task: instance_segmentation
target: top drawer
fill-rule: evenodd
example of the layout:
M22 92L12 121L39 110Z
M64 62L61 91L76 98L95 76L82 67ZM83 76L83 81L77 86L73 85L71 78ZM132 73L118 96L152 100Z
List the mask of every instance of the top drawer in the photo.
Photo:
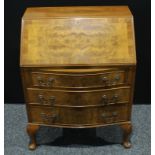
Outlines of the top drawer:
M128 72L129 71L121 69L123 70L115 70L100 72L92 72L87 73L81 72L72 72L72 73L65 71L67 72L53 72L33 71L28 73L28 79L25 81L29 81L29 87L48 88L48 89L53 88L99 88L99 87L103 88L110 87L114 86L127 84L128 80L127 81L128 73Z

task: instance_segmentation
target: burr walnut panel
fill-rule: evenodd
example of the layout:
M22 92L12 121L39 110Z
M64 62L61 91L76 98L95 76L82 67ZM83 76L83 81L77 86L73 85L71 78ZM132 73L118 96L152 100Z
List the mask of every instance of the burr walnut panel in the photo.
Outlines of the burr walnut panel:
M43 65L65 65L96 64L100 65L104 64L121 63L135 63L134 45L132 33L132 18L128 17L114 18L108 18L71 18L67 19L59 18L50 19L46 19L25 20L23 21L22 40L21 49L22 53L21 58L21 65L34 65L34 66L38 64Z
M75 91L57 90L37 89L33 88L29 88L27 89L28 97L28 102L31 104L50 105L51 106L59 105L68 106L79 106L98 105L104 105L115 104L120 103L129 102L130 96L130 87L124 87L120 88L116 88L104 90L100 90L82 91Z
M30 122L40 124L59 125L61 126L66 125L76 126L89 125L107 124L114 123L123 121L127 121L128 115L128 105L126 104L121 104L123 105L112 106L92 107L82 107L77 108L69 107L66 108L62 107L56 107L36 106L31 106L29 107L30 111Z

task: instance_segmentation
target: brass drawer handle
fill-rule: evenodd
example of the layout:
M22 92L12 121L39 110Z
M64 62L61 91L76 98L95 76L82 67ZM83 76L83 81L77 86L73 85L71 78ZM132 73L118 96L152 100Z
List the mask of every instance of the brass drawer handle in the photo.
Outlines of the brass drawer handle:
M107 117L106 113L102 113L101 116L101 117L106 118Z
M47 85L49 86L53 86L52 85L54 81L54 78L52 78L50 77L47 81Z
M106 96L108 95L103 95L102 98L102 104L107 105L110 103L114 103L114 104L118 102L119 97L118 94L114 94L112 98L110 99Z
M116 74L114 79L117 81L121 80L120 79L120 75L118 74Z
M45 113L41 113L40 115L42 119L42 120L46 122L46 121L50 122L54 122L58 117L58 115L54 113L55 114L49 115L48 115Z
M39 94L38 97L38 102L41 104L49 104L53 106L55 104L55 100L56 100L54 96L51 96L47 101L42 94Z
M39 86L44 87L51 87L54 81L54 79L52 78L48 78L46 82L42 77L38 76L37 78L38 84Z
M102 104L106 104L104 105L108 104L108 99L106 95L103 95L102 98Z
M118 112L115 111L110 114L104 113L101 114L102 119L103 118L107 118L116 117L118 116Z
M102 80L106 86L108 83L108 79L105 75L103 78L102 76Z
M45 102L44 96L40 94L38 96L38 101L40 104L44 104Z
M53 96L51 96L49 100L50 105L54 105L55 103L55 97Z
M119 114L116 112L112 112L113 117L114 116L117 116Z
M114 103L117 103L119 98L118 94L115 94L112 99Z
M106 76L102 77L102 80L105 86L109 86L117 84L120 80L120 75L118 74L116 74L113 79L108 79L108 77Z

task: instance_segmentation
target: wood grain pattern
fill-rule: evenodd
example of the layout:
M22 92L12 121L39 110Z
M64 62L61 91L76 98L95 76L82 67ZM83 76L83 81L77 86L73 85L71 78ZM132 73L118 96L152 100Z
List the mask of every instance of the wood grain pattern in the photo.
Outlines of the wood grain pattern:
M116 88L110 89L103 90L105 89L97 90L86 91L84 90L76 91L58 90L52 89L54 90L43 89L27 88L28 100L29 103L32 104L48 105L55 106L77 106L75 107L82 106L87 106L92 105L96 106L114 104L128 102L129 102L130 95L130 87L124 87L120 88ZM51 98L54 98L54 102L53 99L51 102ZM42 98L41 99L38 97L42 96Z
M30 138L29 149L32 150L36 149L37 146L36 141L36 132L38 131L39 127L39 125L35 125L29 124L27 126L27 132Z
M28 65L34 65L38 64L45 65L54 65L58 64L60 65L93 64L100 64L102 65L108 63L131 63L135 64L136 61L135 56L133 37L134 37L132 33L128 33L132 30L132 16L128 17L114 17L108 18L103 16L102 18L66 18L68 19L60 18L53 18L41 19L43 18L32 20L23 20L22 38L21 51L21 66Z
M126 104L122 105L113 106L99 107L94 107L76 108L70 107L66 108L62 107L57 107L51 108L53 107L37 106L30 106L30 114L31 118L30 122L32 123L32 122L44 124L48 124L53 125L51 124L64 125L74 126L78 125L79 126L88 125L86 126L90 125L105 124L118 122L127 121L128 107L127 109L128 105Z
M127 72L123 70L119 70L121 71L114 71L103 73L94 73L85 74L87 73L77 74L79 75L75 74L68 73L70 74L59 73L55 73L33 72L32 73L28 78L31 79L31 83L29 87L47 88L51 89L56 88L93 88L97 87L98 88L102 87L106 88L108 87L121 85L126 84L126 76Z
M130 136L130 135L132 131L132 124L131 123L127 123L125 124L121 124L120 126L123 130L124 134L123 132L123 143L122 143L125 148L130 148L131 147Z

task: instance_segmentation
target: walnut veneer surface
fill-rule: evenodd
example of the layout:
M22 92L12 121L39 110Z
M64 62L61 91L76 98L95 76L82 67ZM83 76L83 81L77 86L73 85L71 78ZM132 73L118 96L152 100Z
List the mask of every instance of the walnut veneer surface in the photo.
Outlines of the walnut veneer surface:
M40 126L50 126L72 128L86 128L104 126L117 124L123 129L124 133L123 143L124 147L129 148L131 144L128 139L132 129L131 122L131 112L133 96L136 59L133 22L133 18L127 6L99 6L88 6L86 7L58 7L28 8L25 13L22 19L21 46L20 64L28 118L28 123L27 130L31 140L29 147L31 149L36 149L36 142L35 135Z

